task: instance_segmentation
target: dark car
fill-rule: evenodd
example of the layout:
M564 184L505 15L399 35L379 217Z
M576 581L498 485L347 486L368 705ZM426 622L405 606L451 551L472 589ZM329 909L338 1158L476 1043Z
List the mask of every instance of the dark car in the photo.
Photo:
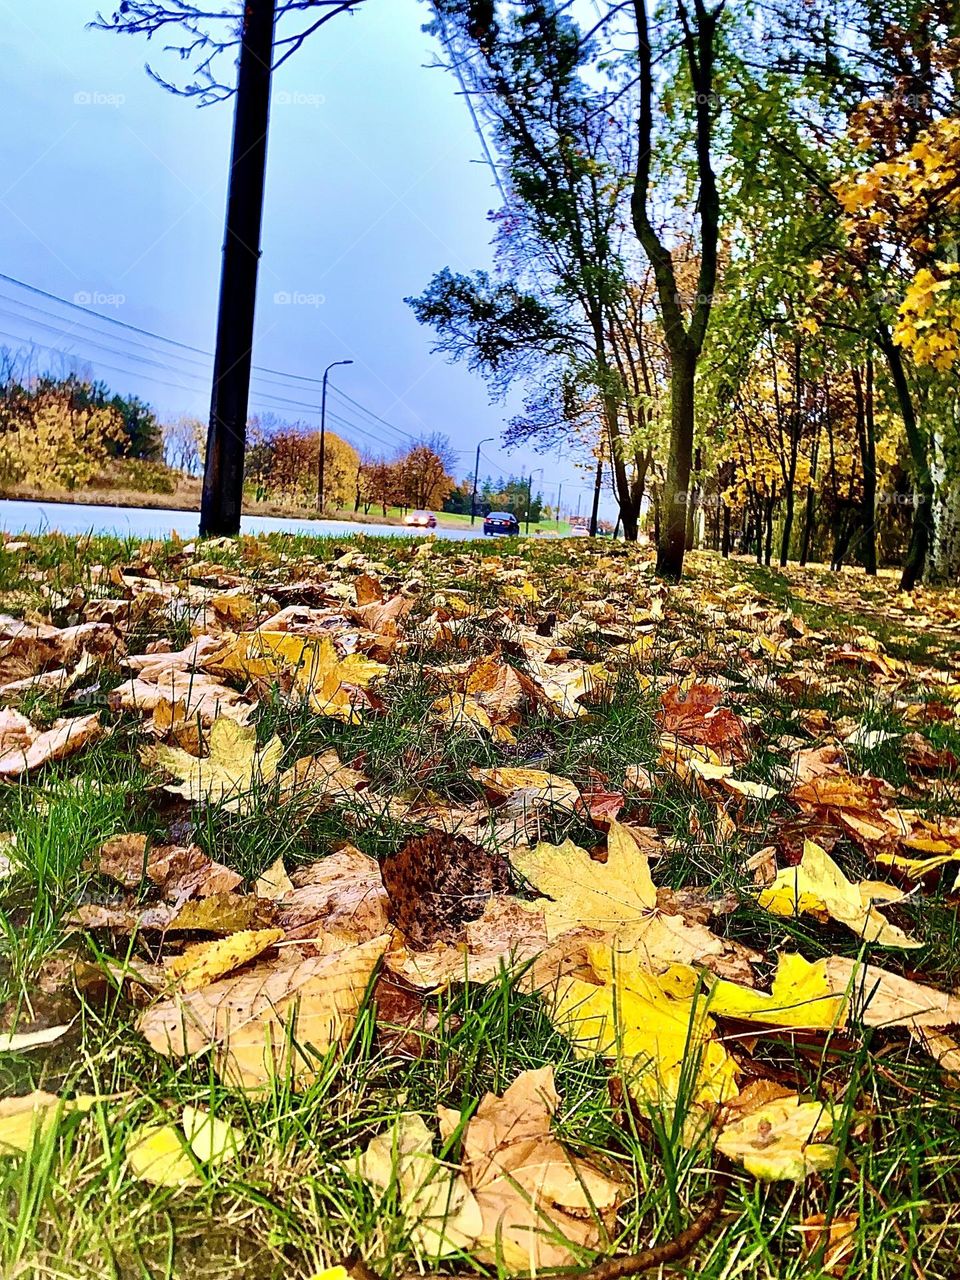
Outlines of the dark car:
M491 512L485 516L483 528L485 535L496 536L515 536L519 534L519 522L514 514L507 512Z

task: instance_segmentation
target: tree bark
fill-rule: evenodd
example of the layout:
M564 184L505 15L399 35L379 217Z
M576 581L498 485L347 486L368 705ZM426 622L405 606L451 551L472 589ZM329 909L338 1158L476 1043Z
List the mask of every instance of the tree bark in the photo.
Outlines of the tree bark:
M881 329L878 339L889 369L911 456L914 487L914 502L910 541L899 584L900 590L912 590L922 577L929 547L933 537L933 510L934 488L929 465L928 442L919 422L901 354L887 330Z
M672 581L681 578L686 542L687 505L690 496L688 491L692 465L695 402L694 393L696 358L691 352L684 357L674 357L671 374L671 429L657 562L657 574Z

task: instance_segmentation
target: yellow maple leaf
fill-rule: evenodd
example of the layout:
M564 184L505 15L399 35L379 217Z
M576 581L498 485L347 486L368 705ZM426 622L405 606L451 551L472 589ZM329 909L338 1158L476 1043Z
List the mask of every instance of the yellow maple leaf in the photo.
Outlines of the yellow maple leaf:
M715 1024L701 995L678 994L669 974L661 979L643 971L636 956L614 953L608 946L589 947L590 964L597 981L563 977L547 998L555 1027L571 1039L579 1056L599 1055L614 1059L624 1071L631 1091L647 1101L671 1106L684 1096L699 1104L715 1104L736 1093L737 1064L714 1036Z
M165 789L195 802L223 803L228 810L245 810L251 806L255 785L269 781L276 776L283 749L280 739L274 736L261 751L257 751L255 729L222 716L214 722L210 732L207 757L197 757L181 749L162 745L146 748L142 754L144 762L158 766L179 780L174 783L166 783Z
M800 865L781 869L771 884L759 893L758 904L773 914L786 917L809 913L843 923L865 941L888 947L917 947L923 945L886 920L873 903L878 900L888 902L901 901L904 895L894 886L876 881L851 882L821 847L809 840L805 843Z
M715 982L709 987L708 1006L711 1013L779 1026L828 1029L845 1024L846 999L836 994L827 974L825 960L809 962L797 953L779 956L777 968L769 993L748 988L724 979Z
M611 821L608 837L607 863L596 862L587 851L568 839L560 846L544 842L529 850L517 849L511 856L512 863L536 889L548 897L542 906L550 940L578 926L616 932L626 925L640 923L656 906L656 895L647 858L621 824Z

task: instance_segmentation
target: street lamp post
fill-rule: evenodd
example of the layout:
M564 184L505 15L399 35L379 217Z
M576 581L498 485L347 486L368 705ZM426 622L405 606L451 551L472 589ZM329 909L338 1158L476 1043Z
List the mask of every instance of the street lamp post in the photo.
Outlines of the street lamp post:
M477 444L473 484L473 488L471 500L471 526L475 525L476 507L476 501L478 482L478 476L480 456L480 450L483 443L492 442L496 439L491 437L482 440Z
M322 386L321 419L318 470L317 511L322 513L324 501L325 438L325 420L327 387L328 375L331 369L340 365L349 365L353 363L353 359L345 359L332 362L325 370L323 375Z
M544 468L540 467L532 470L528 478L528 495L526 507L525 534L529 534L530 508L532 501L532 478L533 474L539 473L542 478Z

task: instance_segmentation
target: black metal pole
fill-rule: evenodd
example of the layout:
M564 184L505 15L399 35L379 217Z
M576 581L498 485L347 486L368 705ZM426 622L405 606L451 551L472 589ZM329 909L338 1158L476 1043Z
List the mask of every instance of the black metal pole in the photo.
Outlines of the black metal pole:
M603 459L601 455L598 461L589 531L589 536L596 537L598 530L598 514L601 492L603 468Z
M236 535L239 531L242 505L244 460L258 266L262 221L276 0L245 0L236 97L210 413L201 505L200 535Z
M478 476L480 456L480 444L478 443L476 451L475 466L471 502L471 526L475 525L476 507L476 501L478 482Z
M329 368L324 371L322 386L321 419L319 447L318 472L317 510L322 513L324 498L325 468L325 419L327 384Z
M472 496L471 501L471 525L475 525L476 505L476 500L478 485L478 478L481 444L493 441L494 437L483 439L477 444Z
M331 369L340 365L348 365L353 363L352 359L335 361L328 365L324 371L322 383L321 416L318 469L317 512L322 512L324 503L325 473L325 421L327 386L328 376Z

